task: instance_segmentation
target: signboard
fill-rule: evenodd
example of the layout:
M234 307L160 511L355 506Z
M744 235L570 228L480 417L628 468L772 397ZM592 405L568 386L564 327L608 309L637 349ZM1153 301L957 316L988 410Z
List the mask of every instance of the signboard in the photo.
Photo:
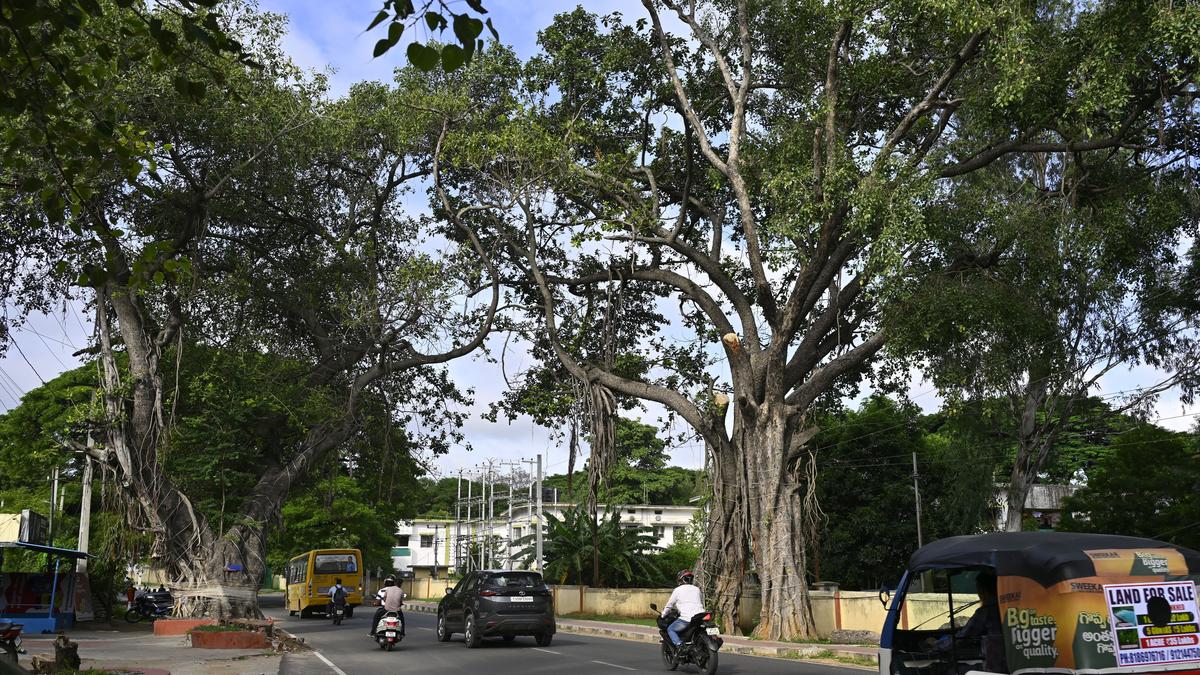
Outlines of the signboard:
M1105 584L1104 590L1115 647L1118 667L1130 667L1200 661L1200 622L1198 616L1195 584L1191 581L1172 581L1159 583Z
M998 580L1000 618L1004 633L1008 672L1015 674L1052 670L1097 671L1132 665L1118 662L1115 630L1105 589L1110 585L1157 586L1191 585L1190 581L1174 582L1166 579L1184 577L1190 573L1183 556L1175 549L1120 549L1086 551L1094 566L1095 576L1073 578L1046 586L1034 578L1016 575L999 575ZM1138 635L1142 637L1167 637Z
M21 512L21 519L19 537L18 541L31 544L49 545L49 524L46 517L36 512L26 509Z

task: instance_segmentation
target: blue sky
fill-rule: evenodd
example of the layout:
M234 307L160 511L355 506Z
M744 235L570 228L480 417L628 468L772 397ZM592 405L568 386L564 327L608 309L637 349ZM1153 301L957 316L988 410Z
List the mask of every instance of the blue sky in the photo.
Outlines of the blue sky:
M404 47L411 37L411 30L397 48L377 59L371 57L373 46L384 34L382 27L364 35L364 30L382 6L382 0L344 0L340 2L318 2L310 0L259 0L262 10L288 15L290 30L283 43L286 51L300 66L323 71L327 66L336 70L330 81L334 95L344 93L352 83L363 80L391 81L393 68L404 63ZM580 3L551 0L516 1L508 0L484 0L484 5L503 42L511 46L521 58L526 58L535 54L537 31L548 25L556 14L574 9ZM628 17L641 17L645 11L639 0L589 0L584 4L589 11L600 14L619 11ZM451 1L451 8L466 7L464 2ZM452 33L447 29L447 39L452 39Z
M331 93L335 96L346 92L352 83L363 80L390 81L393 69L404 62L404 44L378 60L370 57L373 45L383 32L362 33L382 5L382 0L345 0L341 2L320 2L300 0L261 0L261 9L289 16L289 31L282 45L300 67L324 72L331 69ZM71 354L85 345L91 325L77 307L67 306L53 316L32 316L26 330L16 333L16 345L0 361L0 413L12 407L21 394L79 363ZM544 453L550 473L565 471L566 451L551 440L549 432L525 420L493 424L473 414L464 432L474 449L469 453L459 451L435 460L433 465L445 476L488 459L521 459ZM536 53L536 31L549 24L555 14L575 8L576 2L483 0L503 42L510 44L523 59ZM504 383L498 366L468 357L449 366L455 379L476 391L478 413L501 395ZM1181 406L1176 392L1167 392L1160 400L1157 412L1163 426L1180 430L1191 428L1198 408ZM1155 372L1144 368L1113 373L1103 380L1100 394L1129 390L1157 381ZM620 12L633 19L644 15L640 0L589 0L584 6L595 13ZM931 386L914 377L909 395L926 410L936 409L941 402ZM692 444L673 449L673 462L681 466L700 467L703 462L702 447ZM510 374L520 368L524 354L511 346L506 360ZM651 407L642 418L653 424L662 411ZM491 341L495 350L504 343L501 337Z

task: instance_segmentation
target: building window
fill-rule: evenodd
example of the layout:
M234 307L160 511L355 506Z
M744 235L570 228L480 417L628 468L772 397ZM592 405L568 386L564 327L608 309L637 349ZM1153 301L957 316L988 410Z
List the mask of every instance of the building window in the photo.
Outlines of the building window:
M420 534L420 548L431 548L433 545L433 534Z
M654 513L656 515L661 515L663 514L663 510L659 509L660 510L655 510Z
M664 537L665 529L663 526L653 526L653 533L655 538L660 540Z
M634 509L628 509L627 512L631 515L636 515L636 510Z
M405 547L409 546L410 539L410 535L406 534L402 535L397 535L397 547Z

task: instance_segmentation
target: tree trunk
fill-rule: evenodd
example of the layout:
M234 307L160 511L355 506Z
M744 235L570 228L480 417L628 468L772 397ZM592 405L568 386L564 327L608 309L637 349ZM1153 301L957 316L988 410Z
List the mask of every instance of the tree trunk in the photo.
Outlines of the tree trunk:
M235 525L216 541L213 546L192 564L181 566L177 582L171 586L176 599L175 616L224 619L262 618L257 601L259 582L264 571L265 549L264 527L256 525Z
M1022 411L1017 436L1018 447L1006 495L1007 510L1003 530L1009 532L1022 531L1024 506L1045 460L1052 434L1045 424L1038 424L1038 414L1042 409L1047 399L1047 368L1031 370L1028 383L1022 393ZM1047 411L1045 416L1049 419L1051 412Z
M105 445L98 458L114 467L129 503L131 524L149 532L152 538L150 562L168 573L176 600L176 616L216 618L262 618L257 603L257 589L265 567L265 535L292 483L319 457L346 438L350 430L344 425L318 425L309 430L304 451L287 466L268 469L244 502L236 524L218 536L184 493L166 476L157 454L164 435L162 410L163 386L159 368L161 346L166 340L150 338L149 324L136 300L126 288L98 289L98 331L101 343L102 382L106 414ZM128 382L123 383L113 344L115 331L107 315L110 302L119 323L128 358Z
M1025 504L1034 482L1034 476L1029 472L1026 459L1030 451L1022 447L1018 451L1018 457L1014 464L1006 494L1006 513L1002 527L1004 532L1020 532L1023 528L1023 513Z
M746 484L749 497L749 521L750 545L761 587L762 601L760 620L753 634L756 638L770 640L810 639L816 636L807 578L807 552L812 531L811 520L816 514L808 512L815 507L808 504L807 493L814 486L804 484L802 465L793 458L793 433L788 410L782 402L775 403L767 401L739 428L735 422L735 435L743 449L741 453L746 459Z
M711 459L712 493L707 515L700 557L695 571L697 580L719 624L731 632L740 628L739 604L743 594L748 555L747 497L743 488L742 473L745 461L737 454L738 448L729 442L715 446L707 443Z

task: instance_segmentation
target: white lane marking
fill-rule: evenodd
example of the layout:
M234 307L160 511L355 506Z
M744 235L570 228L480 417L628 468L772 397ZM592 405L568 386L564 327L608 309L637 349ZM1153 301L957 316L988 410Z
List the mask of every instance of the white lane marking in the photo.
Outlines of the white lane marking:
M416 627L419 629L424 630L431 631L435 630L433 628L425 627Z
M540 648L534 647L533 650L551 654L560 655L562 653L551 650Z
M338 675L348 675L339 668L331 661L318 651L314 651L317 657L319 658L327 665Z
M633 668L624 666L607 662L597 660L593 660L590 662L594 663L608 666L629 671L634 671L637 669Z

